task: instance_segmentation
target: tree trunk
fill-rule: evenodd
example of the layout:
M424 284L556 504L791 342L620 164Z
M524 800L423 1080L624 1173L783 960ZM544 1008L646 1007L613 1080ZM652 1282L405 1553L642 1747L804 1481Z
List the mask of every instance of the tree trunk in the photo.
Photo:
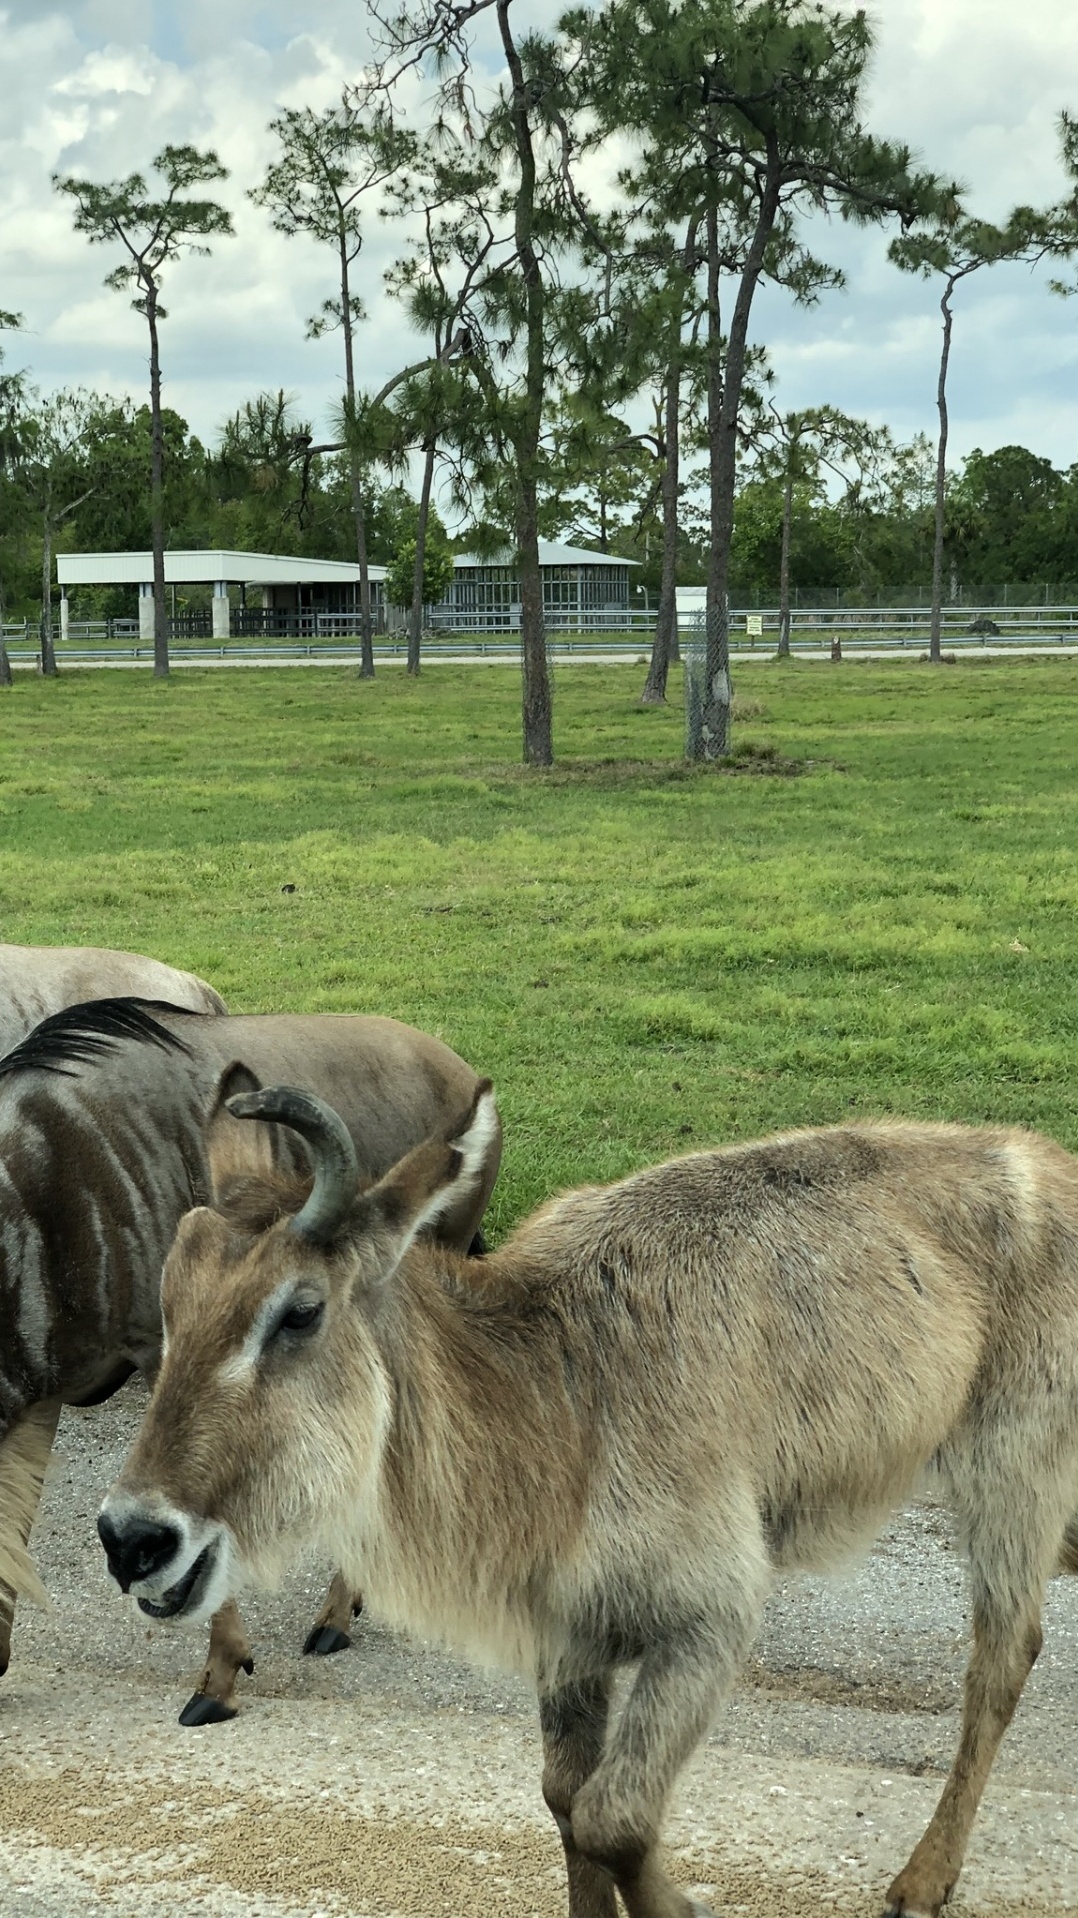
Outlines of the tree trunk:
M373 628L362 466L354 438L350 437L348 452L351 501L355 533L360 592L360 632L361 644L360 677L373 678L375 674L373 651ZM345 385L347 414L351 437L356 429L356 397L348 247L348 236L342 220L339 238L341 285L341 316L345 355Z
M430 440L425 449L425 461L417 521L415 562L413 578L413 594L409 628L407 670L410 675L419 676L424 594L425 553L436 449L434 442Z
M678 549L678 518L680 361L675 361L668 367L664 412L664 437L666 456L661 485L663 520L663 542L662 565L655 634L647 678L641 698L641 704L656 705L665 703L668 671L677 651L677 621L676 588Z
M509 22L510 0L497 0L497 17L512 88L511 107L519 170L514 210L515 242L524 287L526 308L526 361L524 402L513 445L517 468L517 535L520 573L523 749L524 762L537 767L553 764L552 693L547 656L538 542L538 459L545 385L545 301L542 274L534 243L536 165L529 121L525 78Z
M373 650L373 625L371 605L371 593L365 518L365 503L358 459L355 453L350 452L350 477L358 563L360 578L360 625L361 647L360 676L366 679L375 677Z
M537 494L534 482L527 486L522 480L519 490L517 524L521 613L523 758L528 765L547 766L553 763L551 689L546 647L541 573L538 554L538 517Z
M150 338L151 450L151 518L154 618L154 678L168 677L170 669L168 619L166 596L164 556L164 506L163 489L164 467L161 383L157 321L157 285L151 280L147 288L145 306Z
M681 309L679 305L666 375L663 430L665 457L661 488L663 520L663 546L661 579L655 635L647 679L640 703L647 705L665 703L668 668L679 655L676 599L680 449ZM690 231L691 243L695 245L695 224Z
M711 527L706 620L706 682L696 736L688 741L689 757L710 759L729 751L729 729L732 694L729 665L728 610L729 561L736 482L736 439L747 352L747 336L752 302L779 207L777 161L769 143L768 164L755 231L741 274L723 366L719 333L718 282L719 269L717 215L713 209L708 215L708 402Z
M935 485L934 524L929 655L931 663L941 663L942 594L946 489L946 457L948 437L948 415L946 395L946 382L951 341L952 317L950 302L956 280L953 276L948 278L940 304L943 317L943 338L937 389L939 428Z
M687 743L691 758L716 759L729 751L732 692L729 664L728 611L728 573L736 463L736 404L731 421L724 403L729 383L736 375L728 354L725 369L723 365L719 295L719 258L717 209L713 205L707 213L707 370L710 506L710 546L705 611L705 681L698 707L697 735Z
M52 545L51 497L50 504L46 509L43 519L42 593L40 627L40 649L39 664L42 675L52 677L57 676L57 665L54 648L51 593Z
M0 582L0 687L10 687L13 683L12 670L4 636L4 619L5 609L2 582Z
M779 635L777 653L778 657L789 657L791 616L790 597L790 558L794 485L791 447L790 459L784 483L780 568L780 580Z

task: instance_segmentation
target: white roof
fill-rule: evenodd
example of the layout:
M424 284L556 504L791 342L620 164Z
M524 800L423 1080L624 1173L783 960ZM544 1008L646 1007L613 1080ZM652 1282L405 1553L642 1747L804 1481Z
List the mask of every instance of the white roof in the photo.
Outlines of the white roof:
M359 583L358 563L324 559L217 550L165 550L165 579L168 584L209 583L219 581L258 585L289 585L313 583ZM153 569L151 552L62 553L57 555L57 572L60 585L142 584L152 581ZM383 581L387 569L373 565L368 568L371 580Z
M540 566L569 565L608 565L637 566L642 563L611 554L606 554L551 541L538 540ZM508 547L489 557L470 553L454 555L454 567L475 567L487 565L511 565L515 557L515 550Z

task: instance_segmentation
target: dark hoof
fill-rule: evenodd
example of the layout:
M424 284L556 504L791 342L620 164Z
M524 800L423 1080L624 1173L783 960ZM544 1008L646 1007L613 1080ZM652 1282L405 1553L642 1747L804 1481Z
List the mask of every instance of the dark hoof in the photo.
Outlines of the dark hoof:
M195 1727L232 1720L237 1714L237 1708L226 1704L201 1692L196 1692L185 1706L179 1716L179 1723L186 1727Z
M349 1635L331 1626L316 1626L310 1632L303 1646L303 1653L307 1655L328 1656L344 1651L350 1647L351 1641Z

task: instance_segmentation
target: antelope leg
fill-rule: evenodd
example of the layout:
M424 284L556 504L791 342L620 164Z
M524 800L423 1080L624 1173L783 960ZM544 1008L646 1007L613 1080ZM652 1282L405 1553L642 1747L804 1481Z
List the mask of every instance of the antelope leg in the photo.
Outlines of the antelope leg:
M958 1447L948 1464L968 1551L974 1637L965 1683L963 1720L958 1751L935 1813L907 1863L888 1889L885 1909L890 1918L935 1918L949 1898L962 1866L970 1830L998 1747L1041 1647L1041 1607L1046 1580L1074 1538L1066 1521L1066 1494L1074 1482L1075 1456L1061 1462L1044 1410L1036 1404L1025 1418L1000 1419L996 1430L981 1423L974 1446Z
M333 1575L325 1603L304 1643L303 1653L326 1656L348 1649L351 1643L349 1628L353 1617L359 1616L362 1610L362 1594L353 1592L339 1571Z
M613 1877L579 1851L573 1836L571 1816L573 1798L595 1770L601 1758L605 1739L609 1704L609 1677L603 1677L540 1693L539 1707L544 1753L543 1795L561 1833L568 1880L569 1918L617 1918Z
M230 1598L212 1617L210 1642L207 1663L198 1688L180 1714L179 1723L191 1727L226 1721L236 1716L237 1707L234 1701L235 1684L240 1669L251 1675L254 1666L250 1645L236 1601Z
M703 1735L756 1629L760 1608L751 1592L731 1593L729 1607L673 1634L644 1655L620 1718L608 1739L600 1763L572 1800L571 1831L577 1850L611 1875L629 1918L701 1918L704 1909L679 1890L660 1865L659 1840L663 1812L676 1776Z

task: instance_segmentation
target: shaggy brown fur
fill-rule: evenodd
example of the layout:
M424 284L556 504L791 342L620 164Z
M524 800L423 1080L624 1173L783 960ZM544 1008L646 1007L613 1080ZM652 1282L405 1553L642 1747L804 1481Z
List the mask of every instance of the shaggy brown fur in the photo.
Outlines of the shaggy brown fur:
M112 998L55 1012L0 1061L0 1653L7 1659L16 1591L41 1591L25 1550L51 1440L41 1437L53 1403L97 1404L138 1369L151 1381L160 1358L160 1267L182 1214L209 1194L212 1180L241 1188L257 1176L283 1178L289 1197L310 1169L297 1136L270 1125L239 1124L223 1104L229 1095L259 1082L255 1072L235 1061L238 1050L262 1073L294 1076L332 1098L346 1116L364 1178L375 1178L469 1096L477 1081L472 1069L440 1041L388 1019L345 1016L216 1017ZM215 1620L207 1665L214 1687L190 1702L188 1723L232 1715L236 1673L250 1657L234 1605ZM499 1167L500 1138L494 1138L481 1181L438 1228L456 1248L468 1249ZM336 1581L309 1644L313 1650L340 1648L340 1596Z
M481 1294L451 1252L415 1240L478 1165L487 1113L483 1096L458 1137L429 1141L348 1207L328 1248L305 1244L286 1218L265 1226L203 1208L184 1221L163 1278L169 1349L143 1427L101 1520L116 1564L147 1525L159 1526L160 1562L133 1579L136 1594L199 1614L218 1578L265 1573L315 1539L330 1545L388 1618L534 1675L546 1754L544 1792L564 1838L571 1918L615 1918L615 1886L631 1918L683 1918L694 1909L660 1869L657 1846L667 1795L746 1654L775 1573L829 1564L871 1537L932 1461L949 1486L969 1559L974 1635L959 1753L930 1826L887 1894L887 1912L934 1916L952 1891L991 1762L1040 1645L1041 1594L1052 1571L1078 1565L1078 1160L1033 1133L898 1123L847 1125L684 1158L547 1204L486 1260ZM606 1723L612 1676L624 1664L637 1668L620 1719Z

